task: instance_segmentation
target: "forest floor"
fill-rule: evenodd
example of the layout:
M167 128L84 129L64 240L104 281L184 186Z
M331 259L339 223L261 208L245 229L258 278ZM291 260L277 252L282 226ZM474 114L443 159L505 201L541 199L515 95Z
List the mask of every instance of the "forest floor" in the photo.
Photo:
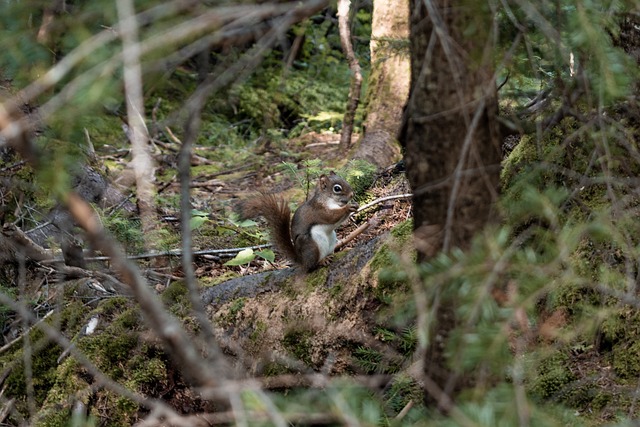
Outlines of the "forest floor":
M256 228L239 226L233 219L234 204L261 191L281 193L295 204L299 204L305 199L307 171L313 169L318 172L357 170L347 160L347 155L338 147L339 135L333 132L309 131L298 137L277 139L259 138L241 147L213 143L196 145L192 156L191 203L199 223L193 226L193 250L204 252L194 257L197 281L204 290L231 279L287 267L280 256L272 262L258 258L244 265L224 265L232 258L205 252L211 250L237 248L267 243L264 224L259 222ZM590 425L598 425L638 413L637 396L637 381L633 377L636 361L628 361L631 380L616 374L616 361L607 345L584 340L567 344L560 337L564 331L573 327L574 319L563 310L548 312L529 313L527 321L538 334L530 341L528 350L532 353L552 353L548 364L538 367L540 371L535 383L530 384L533 394L547 402L557 402L574 410ZM161 247L171 250L179 249L179 186L176 167L179 141L167 127L157 133L154 143L154 157L157 162L157 208L165 233ZM147 262L140 250L140 236L130 236L137 223L127 214L123 219L117 211L102 214L106 225L131 254L142 255L139 264L158 294L164 294L173 282L182 280L184 274L176 257L168 257L157 263ZM383 219L349 242L343 252L363 245L411 218L411 199L405 198L382 203L355 216L338 230L338 237L342 238L364 223L377 211ZM94 141L98 162L108 166L111 181L120 183L122 193L135 194L128 179L130 155L126 137L112 121L109 132L89 132ZM385 196L409 193L410 189L403 175L389 170L372 176L371 185L358 194L361 205ZM192 403L193 395L176 393L173 404L185 407ZM7 322L3 332L8 338L21 328L19 322ZM49 291L37 285L32 287L34 302ZM378 308L369 304L358 308L363 311ZM630 341L626 346L631 353L636 347ZM593 262L600 262L594 251ZM244 311L250 311L252 307L246 304ZM34 222L31 227L38 227L42 223Z
M339 144L339 134L311 132L293 140L281 141L275 146L269 144L259 145L246 154L242 167L223 168L214 173L193 171L191 199L195 211L206 213L210 221L194 230L194 251L237 247L239 234L246 238L240 239L249 246L269 243L265 238L266 224L260 221L259 232L247 233L242 227L238 227L232 222L234 206L240 200L255 196L259 192L277 192L297 206L305 200L305 191L300 182L306 180L305 161L319 161L314 168L323 173L349 167ZM338 230L339 238L346 236L367 220L375 212L384 209L384 220L369 228L347 243L342 250L346 250L385 233L401 222L405 221L411 217L409 197L380 204L362 214L355 215ZM212 256L196 256L197 276L203 283L217 283L220 277L230 278L236 274L245 275L271 269L285 267L286 263L279 255L273 263L258 259L251 263L239 266L228 266L223 263L229 259L217 259L222 262L212 262ZM406 179L399 179L388 171L375 175L373 184L365 193L359 195L360 205L382 197L410 193ZM174 178L166 182L158 182L163 197L174 200L179 197L179 187ZM291 158L297 159L295 165L298 169L294 178L283 166L283 162L291 162ZM170 176L174 170L171 164L166 163L158 168L158 176ZM165 211L165 217L174 218L178 216L178 212ZM171 221L172 226L177 233L180 224ZM315 179L310 178L310 192L315 186ZM238 234L224 232L224 228L235 230ZM286 157L279 154L285 146L287 151Z

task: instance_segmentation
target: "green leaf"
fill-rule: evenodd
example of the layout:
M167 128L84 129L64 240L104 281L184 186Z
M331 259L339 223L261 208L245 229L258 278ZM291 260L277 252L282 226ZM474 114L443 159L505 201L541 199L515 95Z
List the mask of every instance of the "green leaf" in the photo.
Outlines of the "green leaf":
M275 255L273 251L269 249L264 249L266 250L257 251L254 253L258 256L270 262L274 262L275 258Z
M253 260L256 256L254 252L250 247L239 252L236 257L223 264L229 266L236 266L240 265L247 264Z
M234 225L238 226L239 227L246 228L253 227L257 226L257 222L255 220L247 219L235 223Z
M192 216L190 220L190 228L191 230L195 230L204 224L208 219L207 217L201 216Z
M232 225L237 226L235 227L247 228L257 226L257 222L251 219L240 220L237 214L232 214L228 219Z
M207 217L209 216L208 212L201 211L196 209L192 209L191 212L192 216Z

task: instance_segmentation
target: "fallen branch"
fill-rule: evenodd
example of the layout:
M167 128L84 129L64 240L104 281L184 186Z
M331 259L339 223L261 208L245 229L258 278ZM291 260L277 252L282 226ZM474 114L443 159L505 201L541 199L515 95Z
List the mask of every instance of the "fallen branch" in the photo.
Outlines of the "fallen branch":
M20 229L12 223L7 223L2 228L1 234L7 239L7 242L17 250L23 250L25 257L38 261L50 260L54 258L53 252L44 248L36 243L30 238Z
M379 223L379 219L376 215L375 217L362 224L354 230L347 236L336 244L335 251L339 250L356 237L361 234L368 229L372 227L376 227Z
M360 207L356 212L357 213L361 212L371 207L383 202L390 200L409 198L413 196L413 194L409 193L403 193L405 194L393 195L387 196L379 198Z
M49 312L35 323L31 325L28 329L24 331L18 336L14 339L0 348L0 354L4 353L7 350L13 346L13 345L22 340L24 335L28 334L42 322L55 312L55 310L50 310Z

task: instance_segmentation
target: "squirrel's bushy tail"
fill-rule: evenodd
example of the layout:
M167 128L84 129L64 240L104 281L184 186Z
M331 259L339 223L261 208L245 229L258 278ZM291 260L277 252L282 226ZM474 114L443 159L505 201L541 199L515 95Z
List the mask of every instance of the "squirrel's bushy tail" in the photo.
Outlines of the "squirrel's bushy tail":
M259 196L239 202L237 209L242 219L253 218L260 216L264 217L269 225L272 241L276 249L289 260L295 263L298 262L291 238L291 211L288 204L282 197L272 194L260 194Z

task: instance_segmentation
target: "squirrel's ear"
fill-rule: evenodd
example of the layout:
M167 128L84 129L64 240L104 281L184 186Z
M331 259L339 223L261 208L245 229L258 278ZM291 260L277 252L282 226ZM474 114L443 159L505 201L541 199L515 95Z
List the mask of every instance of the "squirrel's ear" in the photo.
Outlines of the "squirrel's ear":
M329 173L330 176L335 176L336 175L334 171L330 171L330 175Z
M326 175L324 174L322 174L319 178L318 182L320 187L324 190L325 189L327 188L328 183L328 179Z

